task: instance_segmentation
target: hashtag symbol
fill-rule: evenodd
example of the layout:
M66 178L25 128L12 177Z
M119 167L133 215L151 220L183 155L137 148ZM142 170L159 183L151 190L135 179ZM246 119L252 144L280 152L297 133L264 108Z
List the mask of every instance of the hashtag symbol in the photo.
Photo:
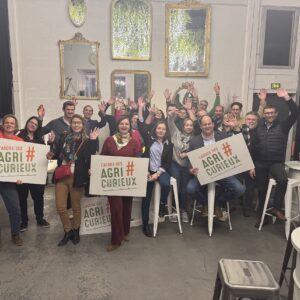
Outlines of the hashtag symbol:
M226 143L223 144L223 149L224 153L228 158L231 154L232 156L232 150L230 145L226 142Z
M35 151L34 146L32 147L28 147L27 152L26 150L26 155L27 161L32 161L35 156Z
M134 169L134 165L133 161L129 162L131 161L128 161L127 168L127 176L132 176L133 174Z

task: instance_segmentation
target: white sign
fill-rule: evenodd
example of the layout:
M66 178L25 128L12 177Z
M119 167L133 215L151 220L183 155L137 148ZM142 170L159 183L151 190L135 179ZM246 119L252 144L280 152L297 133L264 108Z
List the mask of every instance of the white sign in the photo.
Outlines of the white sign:
M97 233L110 232L111 219L110 208L109 203L107 197L87 197L85 198L81 198L81 220L80 233L81 235L88 234L93 234Z
M94 197L81 197L81 219L80 234L83 235L87 234L106 233L111 231L111 221L110 206L107 197L103 196L98 196ZM142 198L133 198L132 207L131 220L130 227L139 226L142 224L141 207Z
M222 140L211 145L207 146L188 152L188 157L193 167L199 169L199 172L197 176L199 181L202 185L222 179L234 175L241 173L254 168L254 165L242 134L238 134Z
M46 155L49 151L49 146L38 144L19 141L12 140L8 139L0 138L0 181L5 182L15 182L20 179L23 183L42 184L46 183L48 161Z
M138 158L114 156L92 155L91 160L90 194L95 195L120 196L124 196L145 197L146 194L147 178L149 158Z

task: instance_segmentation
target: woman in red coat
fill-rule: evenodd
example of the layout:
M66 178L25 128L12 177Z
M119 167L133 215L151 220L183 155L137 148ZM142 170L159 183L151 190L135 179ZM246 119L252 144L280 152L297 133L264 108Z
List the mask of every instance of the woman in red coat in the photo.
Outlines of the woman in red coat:
M107 251L112 251L116 249L121 245L122 241L129 241L130 224L132 204L132 197L114 196L108 196L110 206L111 216L111 244L107 246ZM136 157L139 149L136 140L133 139L131 135L131 125L129 117L125 116L120 118L117 123L117 133L107 138L104 143L101 154L111 156L115 156Z

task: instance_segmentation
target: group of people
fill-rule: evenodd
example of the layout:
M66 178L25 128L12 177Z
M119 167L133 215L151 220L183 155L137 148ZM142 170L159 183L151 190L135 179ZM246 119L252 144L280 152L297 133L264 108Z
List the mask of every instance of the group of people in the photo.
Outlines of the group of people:
M45 109L43 105L38 106L37 115L29 118L23 129L19 131L16 117L12 115L3 116L0 138L44 144L44 136L48 134L48 142L51 150L47 155L47 159L57 159L58 165L70 165L71 174L58 180L54 178L56 208L62 223L64 234L57 246L62 246L71 241L75 246L80 240L79 232L81 220L80 204L82 193L89 194L90 161L92 155L98 153L101 147L100 154L112 156L141 157L149 158L147 190L141 206L143 223L142 230L145 236L152 237L152 231L149 225L149 212L154 184L157 180L161 187L161 194L159 214L162 218L166 213L167 198L170 191L170 178L173 177L177 180L181 218L183 222L188 222L188 196L202 204L203 215L207 206L207 186L201 185L196 175L204 170L193 167L189 161L187 152L212 144L235 134L242 134L248 147L256 168L237 176L231 176L218 181L215 213L219 220L225 220L221 209L226 203L243 195L243 215L248 218L251 214L254 190L258 188L259 214L255 227L259 225L270 175L277 181L273 207L271 213L281 220L285 220L282 205L287 185L287 177L284 166L288 135L290 129L298 118L299 112L298 107L285 89L277 89L277 96L287 103L290 113L285 120L279 122L277 107L268 104L266 90L262 89L259 93L260 106L258 112L250 111L242 118L242 102L232 102L227 112L220 102L220 88L217 83L214 87L216 97L213 108L208 112L208 101L198 99L198 92L192 83L187 83L187 91L182 100L173 97L168 88L164 92L166 107L166 114L149 103L153 93L147 97L141 97L136 101L126 101L112 97L105 104L102 100L98 106L100 120L92 120L93 107L87 104L83 109L83 115L75 114L76 100L63 102L63 115L43 126L43 119L45 115ZM44 218L43 210L45 185L26 184L16 180L16 183L0 182L0 192L8 212L11 226L12 241L17 245L22 245L20 231L25 231L28 225L27 200L29 190L34 203L34 209L37 225L44 227L51 226ZM107 247L107 251L115 250L122 245L123 241L129 241L132 197L108 196L111 214L111 242ZM100 148L98 140L100 129L108 123L110 134ZM114 109L114 115L106 114L107 110L111 105ZM72 210L72 220L69 215L68 209ZM170 221L176 222L177 218L170 217Z

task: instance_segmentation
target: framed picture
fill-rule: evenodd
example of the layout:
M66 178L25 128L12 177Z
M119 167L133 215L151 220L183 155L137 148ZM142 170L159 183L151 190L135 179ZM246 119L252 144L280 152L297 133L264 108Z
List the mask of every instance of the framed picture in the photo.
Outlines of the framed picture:
M186 0L176 4L166 4L166 25L165 72L166 76L174 76L193 77L208 76L209 68L210 39L211 9L210 5L198 3L196 0Z
M147 0L113 0L111 10L111 39L112 59L121 60L151 60L151 51L152 19L152 8L151 3Z

